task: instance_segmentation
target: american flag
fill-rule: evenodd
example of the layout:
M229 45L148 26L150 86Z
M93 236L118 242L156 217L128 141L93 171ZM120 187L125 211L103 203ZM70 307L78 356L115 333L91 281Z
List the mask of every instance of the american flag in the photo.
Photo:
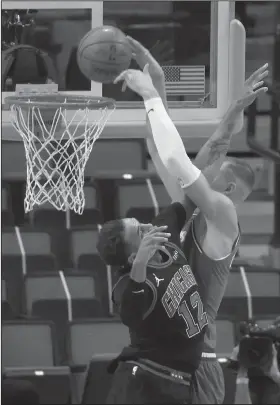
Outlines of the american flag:
M196 95L205 96L205 66L162 66L165 76L166 91L168 95Z

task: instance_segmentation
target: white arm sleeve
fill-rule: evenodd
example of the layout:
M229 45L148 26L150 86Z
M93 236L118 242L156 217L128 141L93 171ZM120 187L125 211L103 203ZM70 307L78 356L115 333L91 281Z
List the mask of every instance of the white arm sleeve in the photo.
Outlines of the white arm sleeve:
M162 162L170 173L178 180L182 188L188 187L196 181L200 175L201 171L194 166L185 152L185 148L181 138L176 128L165 109L161 98L153 98L145 102L145 106L150 123L155 144Z

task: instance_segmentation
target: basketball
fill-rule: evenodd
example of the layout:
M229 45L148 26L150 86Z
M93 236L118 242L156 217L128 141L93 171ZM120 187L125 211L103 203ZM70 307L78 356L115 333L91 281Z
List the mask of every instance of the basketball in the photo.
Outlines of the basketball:
M77 63L82 73L89 79L96 82L105 83L110 83L123 71L129 68L131 60L131 49L124 33L116 27L110 26L103 26L94 29L87 33L82 39L79 45L77 53Z

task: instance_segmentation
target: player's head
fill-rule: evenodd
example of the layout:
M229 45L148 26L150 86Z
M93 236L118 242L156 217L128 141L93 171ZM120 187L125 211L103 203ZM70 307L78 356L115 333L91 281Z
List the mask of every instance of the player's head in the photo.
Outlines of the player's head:
M241 159L233 158L227 158L222 166L219 174L215 180L214 179L213 188L224 193L226 195L236 204L240 203L246 200L250 193L251 193L256 182L256 176L254 171L249 164L245 161Z
M100 232L97 247L98 252L107 265L114 265L122 266L133 260L137 252L142 239L146 233L152 229L153 225L151 224L143 224L134 218L127 218L123 219L113 220L104 224Z

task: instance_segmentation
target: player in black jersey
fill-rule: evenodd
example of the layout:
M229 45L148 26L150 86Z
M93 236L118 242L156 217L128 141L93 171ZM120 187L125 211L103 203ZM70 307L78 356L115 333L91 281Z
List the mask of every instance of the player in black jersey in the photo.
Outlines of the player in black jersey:
M199 293L199 289L188 262L180 248L180 233L186 221L186 210L180 203L174 203L156 217L151 224L142 224L133 218L108 222L102 228L98 244L98 249L101 255L108 264L124 265L131 261L131 269L119 279L113 290L113 300L119 309L121 320L130 328L131 345L125 348L117 360L120 363L116 372L112 388L108 398L108 403L190 403L190 391L192 376L200 361L205 330L208 322Z

